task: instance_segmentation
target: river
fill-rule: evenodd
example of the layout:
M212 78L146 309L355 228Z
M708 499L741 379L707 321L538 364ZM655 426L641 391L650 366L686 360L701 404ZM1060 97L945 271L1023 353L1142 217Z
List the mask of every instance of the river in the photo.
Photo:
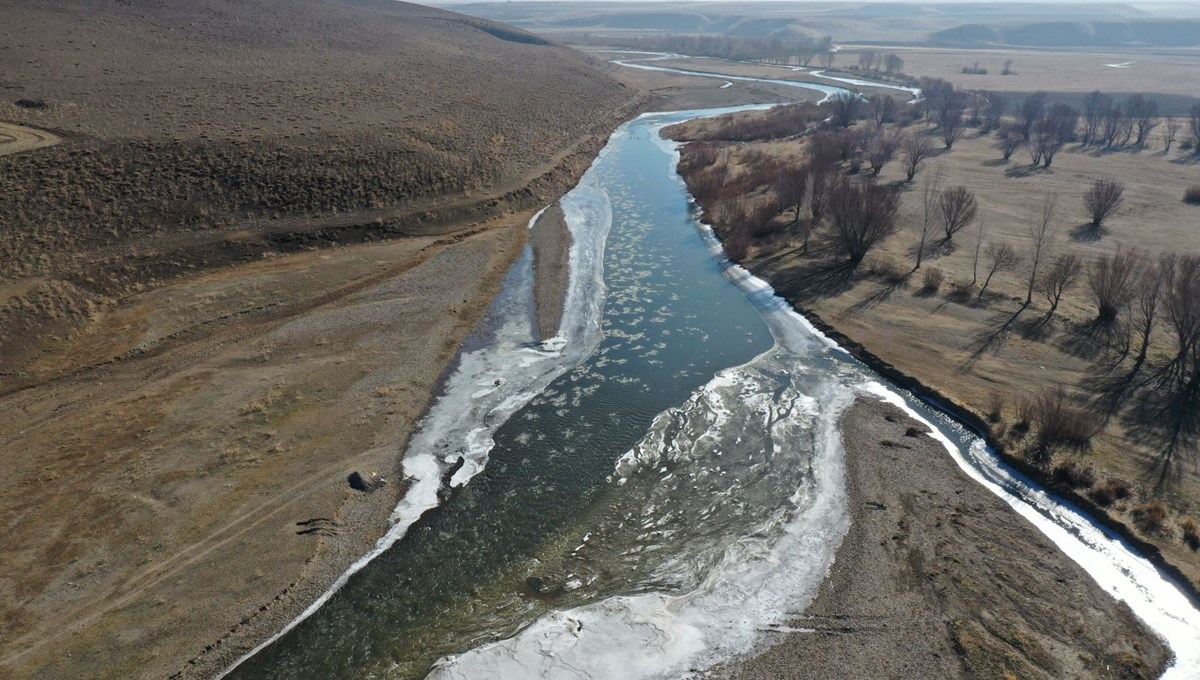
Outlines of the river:
M931 406L895 389L823 337L764 284L724 259L675 172L676 150L658 134L667 124L742 108L644 115L620 127L563 206L572 235L571 277L560 335L534 343L531 254L516 263L482 327L469 340L438 398L410 444L403 466L412 483L387 535L306 613L227 672L230 678L518 678L541 677L632 678L678 677L753 649L762 628L781 623L813 598L848 527L838 417L859 395L881 395L926 420L961 467L1009 502L1169 642L1178 657L1169 677L1200 676L1200 616L1178 589L1125 544L1002 465L980 440ZM455 464L452 493L439 495L440 478Z

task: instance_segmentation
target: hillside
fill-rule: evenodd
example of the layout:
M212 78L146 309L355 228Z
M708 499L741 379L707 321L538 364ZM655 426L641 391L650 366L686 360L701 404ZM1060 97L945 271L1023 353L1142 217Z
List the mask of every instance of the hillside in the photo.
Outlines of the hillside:
M612 79L588 57L508 26L391 0L48 0L0 5L0 464L0 510L7 522L0 549L0 678L211 677L303 610L380 537L406 486L400 463L408 438L467 334L476 327L525 243L529 217L576 182L614 127L638 109L643 96ZM389 482L368 494L347 483L352 471Z
M0 229L0 372L11 377L31 349L21 340L37 330L23 310L40 308L56 320L92 309L141 286L228 262L251 260L295 242L296 236L276 237L273 243L222 242L230 229L258 234L373 225L343 237L361 241L386 234L439 231L433 203L454 201L461 208L452 218L476 214L480 197L520 188L547 171L629 98L617 82L598 73L586 57L521 31L439 10L385 0L285 0L113 3L85 0L52 0L4 9L0 63L0 119L58 133L64 143L34 154L0 156ZM13 284L36 279L14 296ZM324 231L317 240L338 240L340 235ZM17 100L40 102L36 108L18 106Z
M997 24L968 24L931 33L929 40L932 44L975 47L986 46L1041 47L1050 48L1120 48L1143 47L1179 48L1200 46L1200 19L1155 19L1122 21L1051 21Z

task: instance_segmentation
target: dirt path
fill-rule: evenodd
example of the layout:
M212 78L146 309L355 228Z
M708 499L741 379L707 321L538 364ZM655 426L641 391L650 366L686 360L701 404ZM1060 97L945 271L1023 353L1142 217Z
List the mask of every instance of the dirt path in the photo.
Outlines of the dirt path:
M61 142L61 138L51 133L33 128L8 123L0 122L0 156L8 155L54 145Z

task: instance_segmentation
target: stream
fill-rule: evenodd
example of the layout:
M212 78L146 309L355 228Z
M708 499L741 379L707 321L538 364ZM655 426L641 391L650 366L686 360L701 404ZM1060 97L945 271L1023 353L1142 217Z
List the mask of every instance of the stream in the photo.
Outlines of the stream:
M572 234L571 271L562 326L557 337L534 343L532 257L529 250L514 266L480 329L469 340L410 444L403 468L412 483L385 536L298 619L225 672L229 678L680 678L754 649L764 629L781 625L813 599L850 522L844 495L839 416L861 395L885 398L924 420L962 468L1025 516L1170 644L1177 658L1165 678L1200 678L1200 616L1180 590L1123 541L1001 463L982 441L930 404L896 388L825 338L761 281L726 260L674 170L678 151L658 134L665 125L760 106L645 114L619 127L579 184L561 201ZM836 86L779 81L830 95ZM439 493L442 476L454 468L451 493ZM726 81L752 78L705 74Z

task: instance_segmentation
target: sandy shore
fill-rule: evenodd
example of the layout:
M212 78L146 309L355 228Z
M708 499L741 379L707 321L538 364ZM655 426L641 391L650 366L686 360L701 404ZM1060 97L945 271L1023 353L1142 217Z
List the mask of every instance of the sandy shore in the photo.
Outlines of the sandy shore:
M933 438L905 435L910 427L921 427L891 405L861 400L845 415L846 481L852 524L816 600L790 625L805 632L786 632L762 653L721 672L739 680L782 678L1153 678L1160 675L1171 653L1124 605L1111 599L1082 570L1005 503L966 476Z
M572 238L560 203L556 201L538 219L531 230L530 239L533 248L535 279L534 295L539 340L556 336L562 317L566 292L569 281L569 257Z

